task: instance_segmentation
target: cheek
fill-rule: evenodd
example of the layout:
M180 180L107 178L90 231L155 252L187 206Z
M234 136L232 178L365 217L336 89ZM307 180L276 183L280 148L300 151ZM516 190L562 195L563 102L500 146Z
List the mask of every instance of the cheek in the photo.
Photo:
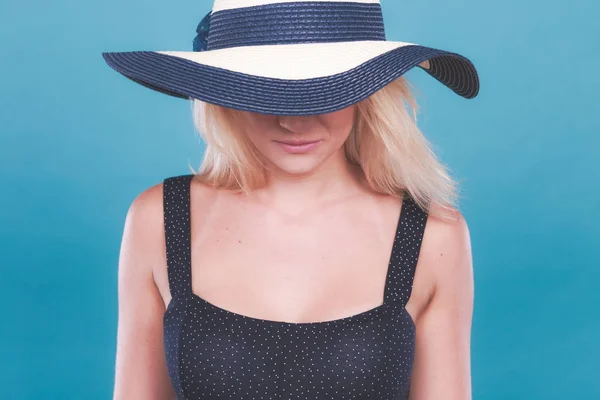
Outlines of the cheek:
M261 149L269 143L272 136L274 136L274 131L276 128L274 119L268 116L256 115L243 121L242 131L253 145L259 149Z
M323 115L322 122L329 132L333 140L338 143L343 142L347 139L352 129L354 122L354 106L332 113Z

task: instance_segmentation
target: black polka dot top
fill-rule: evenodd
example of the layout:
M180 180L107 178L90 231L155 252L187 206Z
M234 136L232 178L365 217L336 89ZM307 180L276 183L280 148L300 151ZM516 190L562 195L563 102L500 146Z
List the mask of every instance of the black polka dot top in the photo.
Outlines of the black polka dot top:
M407 193L404 197L386 279L383 304L351 316L333 320L297 323L262 319L235 313L219 307L194 294L191 288L190 207L191 174L171 177L164 179L164 213L168 278L172 298L164 315L164 342L169 376L179 399L193 400L236 399L351 400L407 400L415 348L415 325L405 307L411 293L413 278L427 216Z

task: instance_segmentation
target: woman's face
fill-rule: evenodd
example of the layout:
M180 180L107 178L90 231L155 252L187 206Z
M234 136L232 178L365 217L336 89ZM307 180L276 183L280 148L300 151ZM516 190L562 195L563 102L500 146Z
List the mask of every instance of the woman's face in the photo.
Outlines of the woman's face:
M354 122L355 105L331 113L307 116L279 116L256 113L245 112L245 132L250 140L262 155L266 161L283 172L291 175L306 174L314 170L326 161L336 157L345 157L343 145L348 137Z

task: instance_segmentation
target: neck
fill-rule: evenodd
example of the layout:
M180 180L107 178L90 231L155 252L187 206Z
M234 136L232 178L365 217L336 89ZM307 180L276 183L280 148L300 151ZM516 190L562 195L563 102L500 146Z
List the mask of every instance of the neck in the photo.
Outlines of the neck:
M316 169L306 174L288 174L279 170L269 172L266 186L253 192L252 196L260 202L276 208L292 215L301 213L305 210L317 207L322 204L353 195L359 192L363 186L362 182L363 174L359 167L348 162L343 149L324 162Z

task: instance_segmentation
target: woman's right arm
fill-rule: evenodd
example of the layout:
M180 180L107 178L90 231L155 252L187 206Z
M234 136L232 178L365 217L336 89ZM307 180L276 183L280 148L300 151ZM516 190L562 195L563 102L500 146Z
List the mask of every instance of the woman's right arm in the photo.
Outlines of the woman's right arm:
M164 352L163 333L163 316L165 305L153 277L153 267L164 261L164 236L162 192L162 183L143 191L131 204L126 217L119 256L118 275L118 323L115 377L113 400L166 400L177 398L168 377Z

